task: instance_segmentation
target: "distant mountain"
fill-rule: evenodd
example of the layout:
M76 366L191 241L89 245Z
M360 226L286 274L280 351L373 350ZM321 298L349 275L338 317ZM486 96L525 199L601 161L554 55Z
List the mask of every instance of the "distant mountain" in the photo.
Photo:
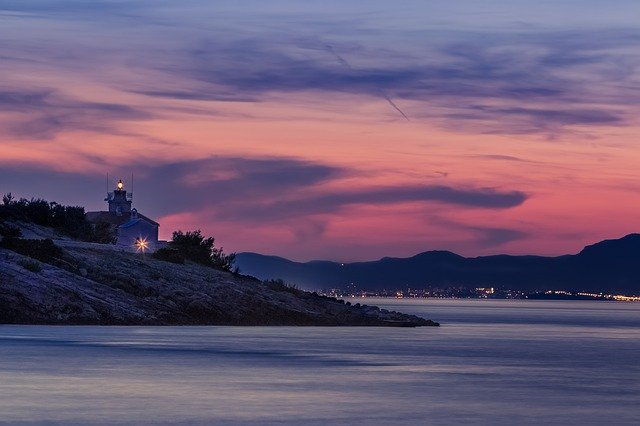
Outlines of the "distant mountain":
M292 288L277 282L264 283L252 278L219 270L187 261L182 265L157 259L149 254L125 252L113 244L89 243L59 236L54 229L30 223L0 221L0 324L54 324L65 325L84 324L107 325L257 325L372 326L433 326L438 324L429 320L371 306L350 303ZM19 234L33 237L28 239L19 238Z
M255 253L238 253L236 261L242 272L262 279L279 278L307 289L345 288L351 283L363 290L399 289L408 287L419 288L439 286L460 286L467 287L488 286L527 290L562 289L577 291L597 291L631 293L640 293L640 234L631 234L619 239L607 240L586 247L578 254L555 257L498 255L466 258L447 251L428 251L409 258L383 258L376 261L349 263L344 264L326 261L313 261L305 263L294 262L280 257L263 255Z

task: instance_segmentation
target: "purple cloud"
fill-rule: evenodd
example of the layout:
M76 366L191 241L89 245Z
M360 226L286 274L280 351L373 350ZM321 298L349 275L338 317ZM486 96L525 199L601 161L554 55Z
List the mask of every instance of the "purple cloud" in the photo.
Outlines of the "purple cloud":
M51 139L61 132L72 130L88 130L100 133L120 133L116 124L127 121L148 119L153 116L150 112L123 104L96 102L79 101L63 95L52 89L42 89L4 90L0 89L0 112L18 113L17 117L3 126L5 131L13 137L37 139Z
M154 167L141 164L132 168L136 170L135 185L136 199L149 215L154 216L196 211L206 207L213 208L219 218L241 221L282 222L292 218L333 213L357 204L378 205L390 205L409 202L439 203L464 208L505 209L520 206L529 196L522 191L504 191L492 188L480 188L433 185L400 184L396 186L335 189L331 190L323 189L322 184L350 176L357 176L357 171L299 159L273 157L267 158L214 157L209 159L167 164ZM77 203L84 199L97 199L102 196L104 185L102 177L92 177L89 181L77 174L56 173L43 170L27 170L23 167L6 167L0 168L0 177L7 185L1 191L27 192L29 188L38 188L36 195L49 188L49 197L59 197L64 195L63 200L69 200L67 189L82 187ZM121 171L121 176L129 176L129 171Z

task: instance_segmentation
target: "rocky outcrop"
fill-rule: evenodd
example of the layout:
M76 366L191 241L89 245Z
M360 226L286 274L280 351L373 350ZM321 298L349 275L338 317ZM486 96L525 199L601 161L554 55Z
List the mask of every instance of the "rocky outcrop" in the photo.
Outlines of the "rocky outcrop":
M341 301L286 287L268 285L254 278L220 271L195 264L177 265L130 253L114 250L113 246L58 240L54 242L63 248L63 256L44 263L0 247L0 323L43 324L157 325L281 325L348 326L429 326L438 324L425 319L364 305L352 306Z

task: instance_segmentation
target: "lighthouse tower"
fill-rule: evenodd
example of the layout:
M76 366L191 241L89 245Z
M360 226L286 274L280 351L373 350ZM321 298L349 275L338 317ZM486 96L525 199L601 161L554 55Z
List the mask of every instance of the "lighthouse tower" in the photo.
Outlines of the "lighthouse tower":
M154 251L167 245L165 241L158 241L158 232L159 224L151 219L138 212L136 208L132 208L132 193L125 191L123 180L119 180L114 190L107 193L107 197L104 199L108 204L109 211L95 211L86 213L87 220L95 226L101 226L108 225L115 235L117 236L115 244L125 250L137 251L142 247L141 243L144 243L144 249Z
M124 188L123 180L119 180L113 192L108 192L105 199L108 203L109 209L109 213L115 214L118 216L131 213L132 197L132 193L128 193Z

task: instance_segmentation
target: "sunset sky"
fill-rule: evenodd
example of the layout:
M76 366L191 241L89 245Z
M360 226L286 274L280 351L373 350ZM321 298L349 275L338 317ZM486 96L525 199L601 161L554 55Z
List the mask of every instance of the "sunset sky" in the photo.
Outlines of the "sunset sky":
M349 261L408 255L438 248L469 256L503 253L552 255L578 252L585 244L640 231L640 2L631 0L449 1L167 1L161 0L85 1L1 0L0 5L0 192L29 198L38 197L97 210L105 210L106 174L128 182L134 173L134 207L161 223L160 237L169 238L172 230L201 228L228 251L255 251L300 260L325 259Z

